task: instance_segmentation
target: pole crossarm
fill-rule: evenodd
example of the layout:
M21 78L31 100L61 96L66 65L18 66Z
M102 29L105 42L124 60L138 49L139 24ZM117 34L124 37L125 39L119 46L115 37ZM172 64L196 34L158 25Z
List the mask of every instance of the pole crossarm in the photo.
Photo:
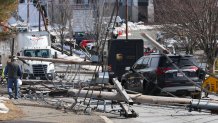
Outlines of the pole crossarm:
M118 78L113 78L113 82L117 89L120 94L124 97L125 101L131 105L133 105L133 101L127 93L120 83L117 79Z

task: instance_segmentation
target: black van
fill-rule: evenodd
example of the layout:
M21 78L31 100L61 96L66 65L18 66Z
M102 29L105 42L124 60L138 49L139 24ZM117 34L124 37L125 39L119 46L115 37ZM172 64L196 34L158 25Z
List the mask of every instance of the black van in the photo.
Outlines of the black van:
M138 59L142 56L143 56L143 48L144 44L142 39L127 39L129 40L123 39L115 39L113 40L109 40L108 43L108 58L109 74L109 78L113 78L117 77L119 81L120 80L122 75L125 73L125 68L128 67L132 66L137 60Z

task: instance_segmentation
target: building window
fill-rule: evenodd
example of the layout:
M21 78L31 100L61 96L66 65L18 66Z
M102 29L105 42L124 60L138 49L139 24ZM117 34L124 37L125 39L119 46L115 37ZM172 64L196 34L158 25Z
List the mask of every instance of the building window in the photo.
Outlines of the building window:
M76 4L81 4L82 2L82 0L76 0Z
M89 3L94 3L94 0L88 0Z
M25 3L25 0L19 0L19 3Z
M138 0L138 6L148 6L149 4L149 0Z

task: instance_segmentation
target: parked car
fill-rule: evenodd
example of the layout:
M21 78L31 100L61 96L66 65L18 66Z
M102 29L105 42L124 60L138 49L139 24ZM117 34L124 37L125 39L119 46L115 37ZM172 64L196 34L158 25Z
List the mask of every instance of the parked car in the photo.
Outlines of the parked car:
M93 50L95 47L95 43L93 42L91 43L87 43L86 49L91 50Z
M128 71L124 74L122 76L121 81L124 88L135 91L145 93L143 94L160 95L165 95L170 93L179 96L200 96L200 88L196 87L192 82L188 81L186 77L176 69L176 68L172 63L173 61L173 63L179 67L181 71L193 81L195 82L195 84L201 85L202 80L199 76L199 72L196 61L192 55L184 55L184 56L172 54L168 54L167 53L168 59L166 56L162 54L152 53L149 55L143 56L137 60L131 69L127 68ZM172 62L171 62L168 58L172 60ZM165 92L170 92L168 93Z
M76 45L77 43L78 45L82 42L81 41L85 39L85 34L86 36L85 32L75 32L75 34L73 36L76 41Z
M149 47L144 47L144 55L148 55L152 53L153 53L157 52Z
M93 43L96 41L94 40L82 40L80 44L80 45L82 48L86 48L88 44Z

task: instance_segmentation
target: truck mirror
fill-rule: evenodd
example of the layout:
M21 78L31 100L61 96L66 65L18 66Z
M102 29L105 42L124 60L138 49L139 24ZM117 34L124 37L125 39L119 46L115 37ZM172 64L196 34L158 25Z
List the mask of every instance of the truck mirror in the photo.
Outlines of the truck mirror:
M20 53L17 53L17 56L20 56Z
M57 56L57 52L55 52L55 55L54 53L53 58L55 58L56 60Z

